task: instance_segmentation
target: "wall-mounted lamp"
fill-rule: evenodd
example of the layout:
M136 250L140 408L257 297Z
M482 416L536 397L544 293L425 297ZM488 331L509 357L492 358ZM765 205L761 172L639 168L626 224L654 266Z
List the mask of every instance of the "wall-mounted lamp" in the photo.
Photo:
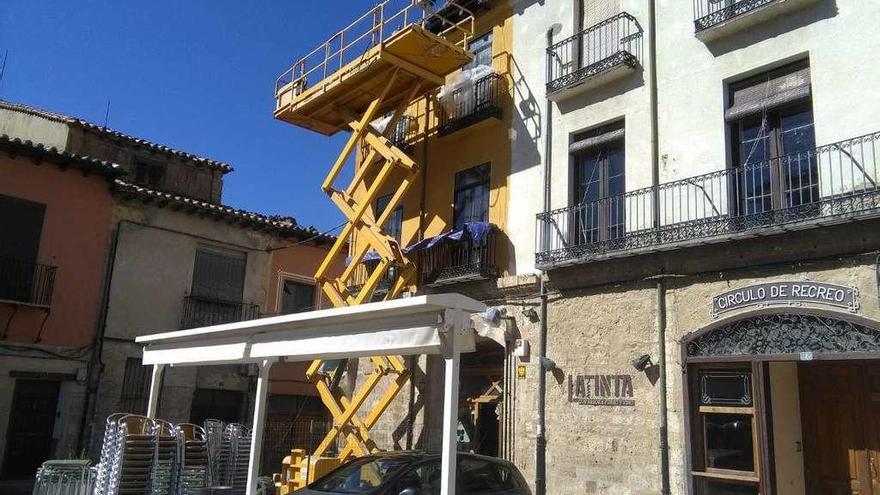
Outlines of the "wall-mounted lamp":
M632 366L639 372L644 372L648 367L653 366L653 363L650 355L646 354L636 359L632 362Z
M538 314L535 309L530 307L522 308L522 313L525 317L529 319L530 322L535 323L539 322L540 318Z
M558 368L556 364L552 359L545 357L540 357L539 360L541 367L546 371L552 371Z

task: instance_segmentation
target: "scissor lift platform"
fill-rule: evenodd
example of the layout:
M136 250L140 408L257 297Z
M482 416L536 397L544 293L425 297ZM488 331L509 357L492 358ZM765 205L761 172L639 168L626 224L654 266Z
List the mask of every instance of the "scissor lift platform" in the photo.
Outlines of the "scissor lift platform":
M391 272L394 280L384 297L388 300L396 298L416 280L416 265L405 256L396 240L385 233L383 227L417 177L420 165L388 137L411 103L444 84L446 77L474 58L465 48L473 32L473 13L450 0L385 0L294 64L275 81L276 118L329 136L343 130L352 132L321 186L348 220L314 277L334 306L351 306L369 302L380 280ZM305 375L316 387L321 399L333 417L334 425L310 457L297 460L306 475L278 481L280 494L300 487L320 473L339 464L351 456L366 455L379 449L368 433L409 380L410 372L401 356L373 356L373 372L349 395L338 388L338 379L345 371L345 362L314 360ZM340 173L356 149L363 153L347 186L342 183ZM393 191L385 209L375 217L372 208L378 197L389 189ZM331 266L348 252L348 264L341 274L331 273ZM359 267L368 272L360 290L352 290ZM380 256L378 262L369 266L361 262L369 250ZM380 131L371 123L388 114L388 123ZM336 445L339 449L335 456L325 456ZM348 244L353 235L358 240L350 250ZM384 391L373 395L381 382ZM289 464L283 471L291 472Z
M384 42L370 49L360 57L324 77L323 70L283 84L276 88L276 103L275 118L327 135L332 135L341 130L349 130L353 115L362 115L369 105L378 98L385 89L396 68L401 70L375 114L382 115L396 109L409 95L409 89L421 82L422 94L443 85L446 76L472 60L473 56L460 46L417 25L413 24L395 33ZM321 81L308 86L308 77L323 77Z

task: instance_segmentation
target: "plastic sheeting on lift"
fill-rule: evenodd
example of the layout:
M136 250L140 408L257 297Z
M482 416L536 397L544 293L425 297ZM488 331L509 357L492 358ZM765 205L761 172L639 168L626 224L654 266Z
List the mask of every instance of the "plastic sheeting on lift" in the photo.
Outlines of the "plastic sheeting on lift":
M463 228L424 239L402 249L404 254L428 249L445 244L455 244L466 241L472 241L481 242L490 234L499 230L497 226L489 222L468 222L464 224ZM378 261L381 257L374 251L369 251L363 257L361 263L365 262ZM349 265L351 261L350 255L345 261L345 266Z

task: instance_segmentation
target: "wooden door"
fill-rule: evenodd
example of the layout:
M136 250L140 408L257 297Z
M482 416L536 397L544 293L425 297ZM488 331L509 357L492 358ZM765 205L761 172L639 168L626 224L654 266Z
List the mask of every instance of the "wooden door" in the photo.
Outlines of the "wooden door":
M880 494L880 364L872 364L863 367L865 388L864 409L866 443L869 466L870 481L875 495Z
M800 390L806 490L807 495L873 495L866 443L865 384L864 378L866 366L858 364L811 364L799 365L799 386Z
M53 434L59 391L60 382L48 380L16 379L7 434L7 442L4 460L3 477L9 479L18 479L33 478L39 465L50 458L53 448Z

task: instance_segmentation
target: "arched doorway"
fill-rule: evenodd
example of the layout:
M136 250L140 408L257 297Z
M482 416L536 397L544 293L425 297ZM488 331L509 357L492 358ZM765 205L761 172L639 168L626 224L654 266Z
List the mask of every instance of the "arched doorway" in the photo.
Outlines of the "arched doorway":
M759 310L722 320L684 337L682 347L685 376L684 396L690 489L696 495L768 494L815 495L841 494L880 495L880 323L850 314L797 308Z

